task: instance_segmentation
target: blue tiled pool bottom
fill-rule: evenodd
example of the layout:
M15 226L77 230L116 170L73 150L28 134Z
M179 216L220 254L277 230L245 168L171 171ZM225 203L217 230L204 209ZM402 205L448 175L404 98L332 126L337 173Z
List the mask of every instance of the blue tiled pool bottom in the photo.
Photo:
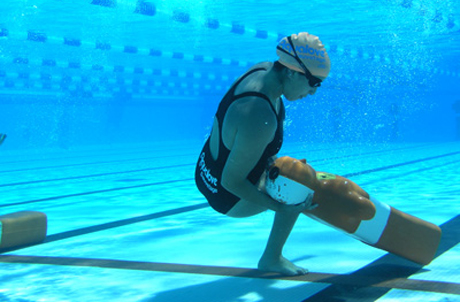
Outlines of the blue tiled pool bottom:
M46 243L9 252L0 257L2 271L0 297L6 301L191 301L320 301L326 297L333 299L371 301L460 301L458 233L454 230L444 242L445 251L421 270L382 251L366 245L340 232L305 217L300 217L285 247L285 256L310 270L312 274L299 278L284 278L260 273L254 269L266 243L274 214L267 212L251 218L234 219L223 216L213 211L194 187L193 171L200 144L190 143L186 150L171 146L160 149L156 146L126 146L67 151L51 150L41 153L19 155L11 151L0 159L1 214L24 210L44 211L48 216L49 228ZM329 145L312 146L297 144L286 145L282 152L299 158L304 157L317 169L347 176L380 200L408 213L439 225L447 224L449 230L458 225L460 178L456 172L460 167L460 143L441 144ZM364 271L372 282L352 277ZM402 275L391 276L396 271Z

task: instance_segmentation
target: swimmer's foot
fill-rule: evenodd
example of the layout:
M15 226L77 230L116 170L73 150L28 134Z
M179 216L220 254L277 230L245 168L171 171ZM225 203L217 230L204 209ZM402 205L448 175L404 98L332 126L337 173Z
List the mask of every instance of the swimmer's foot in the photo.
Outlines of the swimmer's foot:
M263 255L258 264L258 269L262 271L269 272L275 272L291 276L308 274L308 270L304 268L297 266L282 256L276 259L269 259Z

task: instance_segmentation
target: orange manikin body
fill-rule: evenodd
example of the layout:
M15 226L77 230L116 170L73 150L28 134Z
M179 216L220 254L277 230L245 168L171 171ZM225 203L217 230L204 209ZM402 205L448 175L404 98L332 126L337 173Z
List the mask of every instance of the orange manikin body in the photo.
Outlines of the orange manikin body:
M304 185L314 191L313 200L318 206L312 210L308 210L304 212L307 216L339 229L368 244L395 254L421 264L429 264L434 257L441 238L441 231L438 226L393 208L370 197L368 193L351 180L337 175L324 172L317 172L310 165L290 157L279 157L270 169L279 168L279 175Z

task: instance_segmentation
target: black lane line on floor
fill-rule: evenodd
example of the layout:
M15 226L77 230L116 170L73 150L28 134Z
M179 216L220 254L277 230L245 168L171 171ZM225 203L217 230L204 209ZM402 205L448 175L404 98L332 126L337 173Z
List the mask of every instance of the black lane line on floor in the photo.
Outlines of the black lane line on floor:
M181 180L176 180L161 182L144 184L132 186L124 187L113 188L109 189L86 192L51 197L35 200L26 201L7 204L0 205L0 208L41 202L79 196L101 193L108 192L130 189L134 189L144 187L174 183L193 180L194 179L183 179ZM429 157L422 159L415 160L403 163L396 164L373 169L371 169L359 172L349 173L341 176L348 178L385 170L402 166L418 163L431 160L438 159L444 157L460 154L460 151L436 156Z
M125 220L116 221L100 225L93 226L75 230L58 234L52 235L50 236L55 236L55 238L66 239L72 237L86 234L120 226L138 222L136 219L141 219L138 221L142 221L149 220L143 217L156 217L159 213L155 213L150 215L142 216ZM42 199L27 202L17 203L13 205L53 200L58 199L92 194L103 193L113 191L128 189L138 188L157 185L164 184L170 184L176 182L181 182L186 180L175 180L173 181L169 181L158 183L133 186L120 188L116 188L108 190L102 190L68 195ZM195 210L195 208L183 207L177 209L160 213L173 213L172 216L175 212L173 211L179 211L176 213L181 213L189 211ZM7 250L1 252L6 252L25 248L30 246L26 246L22 247L17 247L13 249ZM58 240L59 239L52 240L53 237L48 236L44 243ZM203 203L199 205L203 208L207 206L207 203ZM366 172L371 174L371 169ZM434 166L433 168L438 168L441 166ZM194 179L186 179L191 182ZM164 214L158 217L165 217ZM120 221L123 224L119 225ZM345 174L344 177L348 177ZM0 206L1 208L6 206Z
M63 181L80 179L98 177L102 177L111 175L115 175L131 173L135 173L151 171L166 169L178 168L182 168L188 166L192 166L196 164L179 164L177 165L164 166L148 168L132 170L113 172L86 175L61 178L50 179L31 181L24 182L20 182L5 184L0 184L0 187L14 186L21 185L27 185L39 183L53 182L58 181Z
M166 211L122 220L116 221L94 226L79 229L47 236L44 242L37 244L41 244L69 238L82 235L109 229L139 222L148 220L177 214L195 210L205 208L209 205L206 202L198 205L190 207L184 207ZM70 197L107 192L107 190L96 191L70 195L66 196L61 196L57 198L49 198L31 202L47 201L50 200ZM176 181L171 181L159 183L142 185L120 188L112 189L112 191L127 189L137 188L162 184L168 184L176 182L181 182L186 180L174 180ZM12 249L0 251L0 254L29 247L33 245L29 245L27 246L17 247ZM436 166L431 168L433 169L441 166ZM187 179L188 181L192 181L194 179Z
M441 158L455 155L460 154L460 151L456 151L458 152L453 152L445 154L434 156L416 160L406 162L387 166L382 167L353 173L349 173L344 176L348 178L350 177L362 175L389 169L403 166L422 162Z
M308 163L319 162L323 162L337 159L354 157L367 156L372 155L389 152L392 151L396 151L420 148L432 145L433 144L427 144L423 145L417 146L404 147L392 149L388 149L369 152L354 154L338 156L326 158L310 160L307 159ZM288 154L294 154L298 154L303 152L298 151L300 152L294 152Z
M417 273L423 273L423 267L419 265L392 254L386 254L386 255L347 276L351 278L356 278L364 281L371 276L380 276L383 282L394 279L405 279ZM388 288L369 289L373 282L369 282L369 284L353 285L334 284L301 302L329 302L350 301L373 302L385 295L390 289ZM440 244L436 253L435 259L458 244L460 241L460 215L458 215L440 226L443 232ZM460 291L457 286L453 292L448 293L460 295Z
M102 259L67 257L26 256L14 255L2 255L0 258L0 263L53 265L79 267L91 267L126 270L159 272L192 274L247 278L257 279L280 280L303 282L325 283L336 285L382 288L385 290L395 289L412 290L448 294L460 294L460 283L429 281L400 278L381 278L380 276L352 277L348 275L331 274L310 272L308 275L289 277L274 273L266 273L255 269L228 267L195 265L163 263Z
M134 161L141 160L146 160L160 158L179 157L197 155L199 152L191 154L170 155L166 155L147 157L142 158L124 159L114 160L112 161L94 162L87 163L71 164L55 166L38 167L32 168L27 168L14 170L10 170L0 171L0 173L15 172L19 172L31 170L38 170L56 168L71 167L85 165L103 164L114 163ZM88 157L90 156L76 156L78 157L56 158L57 159L65 159L69 160L75 158ZM328 148L326 149L318 149L312 150L309 152L326 151L334 148ZM415 146L405 148L416 148ZM421 145L424 146L428 146L431 144ZM123 155L121 154L114 154L117 155ZM7 161L5 164L9 164ZM48 160L53 160L51 159L45 159ZM38 161L36 160L30 160L33 161ZM149 151L144 151L147 152ZM96 155L99 156L101 155Z
M382 177L378 179L374 179L370 181L365 182L361 182L358 184L362 187L372 184L376 182L387 180L391 180L406 176L412 174L420 173L424 172L438 168L442 168L451 165L456 164L460 164L460 160L455 160L457 161L453 161L447 162L442 165L433 167L434 166L423 168L417 169L405 172L403 174L393 175L386 177Z
M124 187L120 187L108 189L92 191L72 194L66 195L57 196L34 200L12 203L8 204L0 205L0 208L5 208L5 207L21 205L41 202L61 199L65 198L69 198L87 195L103 193L118 191L123 190L134 189L152 186L163 185L181 182L195 180L192 178L187 179L183 179L166 181L153 183L144 184L132 186Z
M197 210L209 207L208 203L201 203L195 205L178 208L155 213L147 215L130 218L116 221L88 227L82 228L75 230L69 231L47 236L43 243L48 243L82 235L101 231L137 223L146 221L175 215Z
M34 246L57 241L101 231L146 221L170 216L193 211L209 207L208 203L201 203L195 205L178 208L155 213L121 220L115 221L93 226L78 229L55 234L47 236L43 242L36 244L24 246L1 250L0 254L9 252Z
M112 172L94 174L78 176L67 177L51 179L40 180L20 182L4 184L0 184L0 187L16 186L21 185L27 185L41 183L72 180L88 178L99 177L103 177L111 175L116 175L123 174L144 172L157 170L161 169L165 169L182 167L191 166L195 165L195 162L190 164L182 164L156 167L132 170ZM318 159L309 161L308 163L330 161L328 160L343 158L365 155L373 154L378 153L383 153L396 150L418 148L419 146L414 146L410 147L396 149L386 150L381 150L373 152L358 154L349 155L327 158ZM142 158L138 160L151 159L149 158ZM187 154L183 156L188 156ZM80 163L76 165L81 165ZM68 165L64 167L68 167Z
M32 162L42 161L65 160L69 160L81 158L91 158L101 156L107 157L108 156L124 156L131 155L136 154L134 155L139 155L143 153L151 153L157 151L154 146L150 147L145 147L141 148L137 151L132 150L131 148L129 152L107 154L97 153L94 152L101 152L105 151L101 149L94 151L82 151L79 153L89 153L86 155L62 156L62 157L38 158L23 160L19 160L3 162L0 162L0 164L12 164ZM191 154L180 154L176 156L186 156L195 155L196 153ZM171 150L162 149L161 152L166 151L170 154ZM174 155L165 155L165 157L170 157ZM134 159L124 159L128 161ZM45 154L53 153L57 152L50 152ZM164 156L155 156L160 158Z
M459 284L442 282L415 280L407 280L408 277L418 272L422 272L422 266L391 254L388 254L361 269L349 275L336 275L324 277L317 281L310 279L303 279L303 281L329 283L333 285L303 301L348 301L348 299L357 299L363 302L375 301L393 288L427 291L454 294L460 294ZM56 241L85 234L148 220L187 212L208 207L207 203L196 205L113 222L48 236L44 243ZM203 267L193 266L173 264L155 264L141 262L140 269L145 270L144 265L165 265L168 269L161 270L157 267L152 270L161 271L206 274L225 275L239 277L247 277L256 278L260 274L265 275L255 270L245 269L246 273L223 273L222 269L207 267L208 272L204 272ZM443 234L435 259L459 243L460 239L460 214L441 226ZM63 265L73 265L71 264L62 264L59 259L76 259L74 258L57 258L33 257L33 259L55 259L48 264ZM0 256L0 262L21 263L18 258L4 258L17 256ZM134 267L139 266L139 262L131 262L111 260L97 260L113 263L120 263L124 264L135 263ZM297 280L292 278L311 278L307 276L281 278L280 275L274 279ZM24 263L49 263L30 261ZM90 266L102 266L93 262ZM106 267L123 268L118 265ZM235 268L224 268L228 271ZM176 269L179 265L183 269ZM9 261L4 259L14 259ZM132 267L128 269L136 269Z
M188 155L177 155L157 156L141 158L127 159L122 160L106 161L91 162L87 163L69 164L43 167L27 168L12 170L8 170L0 171L0 173L7 173L20 172L38 170L54 169L59 168L64 168L82 166L88 165L111 164L127 162L132 161L138 161L154 159L161 158L182 157L194 155L195 154L192 154Z
M185 166L195 165L197 163L190 163L184 164L177 165L148 168L137 170L112 172L89 175L80 176L54 179L31 181L6 184L0 185L0 187L12 186L19 185L25 185L44 182L59 181L67 180L78 179L89 177L97 177L111 175L115 174L130 173L140 172L158 169L160 168L163 169ZM32 170L39 170L71 167L87 165L91 165L104 164L125 162L134 161L139 161L152 159L156 158L179 157L172 154L172 156L162 156L142 158L133 159L125 160L109 161L101 162L83 163L77 164L70 164L54 166L41 167L33 168L28 168L13 170L0 171L0 173L21 172ZM192 156L190 155L179 155L182 156Z
M417 272L424 273L421 266L391 254L387 254L372 263L353 273L344 275L317 273L313 273L303 276L286 277L275 273L265 273L254 269L193 265L158 263L115 260L63 257L49 257L8 255L0 256L0 262L7 263L47 264L52 265L77 266L149 271L198 274L251 278L255 278L298 281L327 283L332 285L326 289L303 301L347 301L354 299L365 302L374 301L382 296L390 290L395 288L400 289L460 295L460 284L447 282L406 279ZM442 225L443 235L435 259L459 243L460 239L460 214ZM167 213L175 210L155 214L162 217L179 213ZM62 239L60 234L48 242ZM204 205L196 205L189 208L200 208ZM152 219L145 216L142 220ZM130 223L127 218L126 224Z
M42 167L30 168L11 170L0 171L0 173L22 172L26 171L35 170L39 170L55 168L63 168L79 166L88 165L93 165L115 163L126 162L133 161L146 160L158 158L177 157L182 156L190 156L194 154L189 154L187 155L179 155L161 156L157 156L151 157L120 160L113 161L97 162L86 163L74 164L69 164L63 165ZM383 153L396 150L402 150L425 147L432 145L427 143L426 145L405 147L394 149L388 149L371 152L365 153L348 155L328 158L319 159L308 161L311 162L321 162L331 160L333 159L346 158L358 156L364 156L369 154L378 153ZM327 149L323 149L311 150L307 152L327 151L333 148L329 148ZM297 152L291 153L294 154L301 153L306 151ZM193 164L184 164L184 166L191 165ZM36 181L32 183L39 182L40 181ZM9 185L15 185L14 183ZM23 184L28 184L26 183L20 183ZM58 180L63 180L62 178Z

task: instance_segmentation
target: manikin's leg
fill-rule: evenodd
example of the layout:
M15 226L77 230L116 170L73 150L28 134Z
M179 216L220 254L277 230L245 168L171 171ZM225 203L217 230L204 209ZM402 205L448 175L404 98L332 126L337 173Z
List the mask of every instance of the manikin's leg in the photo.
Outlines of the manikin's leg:
M287 275L298 275L307 274L308 270L295 265L282 256L282 251L287 239L299 215L300 214L289 214L276 212L274 222L266 248L259 262L258 267L260 270L274 272L278 272Z

